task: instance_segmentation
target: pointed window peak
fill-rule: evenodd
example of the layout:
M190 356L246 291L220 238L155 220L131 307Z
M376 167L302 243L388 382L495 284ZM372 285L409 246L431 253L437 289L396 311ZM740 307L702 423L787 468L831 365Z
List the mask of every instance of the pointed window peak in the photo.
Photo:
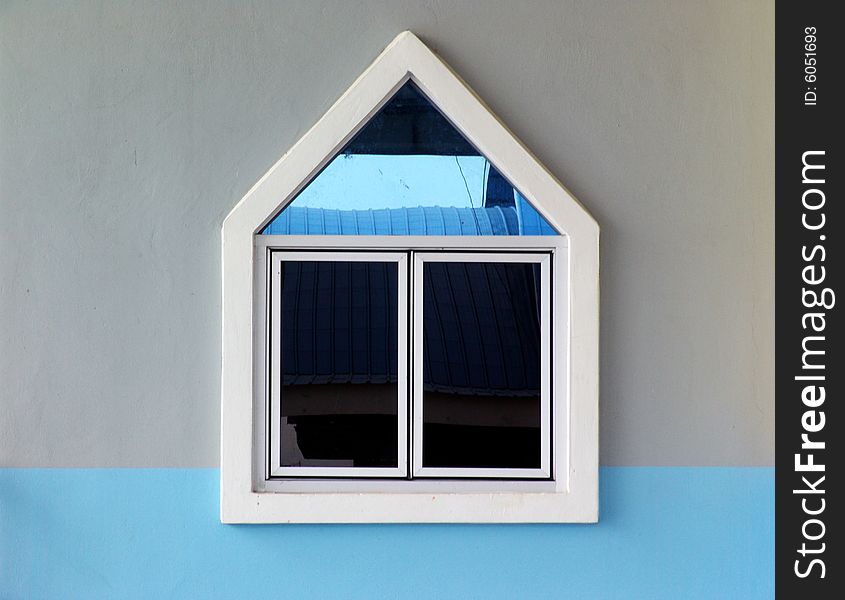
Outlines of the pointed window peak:
M407 81L361 129L264 229L263 234L370 235L555 235L559 234L479 151L458 131L413 82Z

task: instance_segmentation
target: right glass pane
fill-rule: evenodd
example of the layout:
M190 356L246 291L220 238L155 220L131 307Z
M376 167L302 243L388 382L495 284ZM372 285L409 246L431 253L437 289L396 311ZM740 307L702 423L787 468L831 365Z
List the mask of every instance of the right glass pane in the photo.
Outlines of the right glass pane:
M538 263L425 261L422 265L423 337L422 468L485 469L537 469L541 467L541 380L542 376L541 295L541 269Z

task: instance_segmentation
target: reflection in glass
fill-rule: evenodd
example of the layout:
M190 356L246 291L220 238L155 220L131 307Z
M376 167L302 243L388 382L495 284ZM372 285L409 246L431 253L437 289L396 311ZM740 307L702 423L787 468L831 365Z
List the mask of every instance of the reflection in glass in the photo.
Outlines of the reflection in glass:
M413 83L407 82L391 99L262 232L266 234L368 235L557 235L556 231L533 207L451 124L425 97Z
M425 262L423 276L423 357L423 467L507 468L540 468L540 361L539 272L536 265L523 263L489 263Z
M398 467L397 436L397 360L398 296L396 263L369 262L286 261L282 263L281 288L281 323L273 326L281 327L281 466Z

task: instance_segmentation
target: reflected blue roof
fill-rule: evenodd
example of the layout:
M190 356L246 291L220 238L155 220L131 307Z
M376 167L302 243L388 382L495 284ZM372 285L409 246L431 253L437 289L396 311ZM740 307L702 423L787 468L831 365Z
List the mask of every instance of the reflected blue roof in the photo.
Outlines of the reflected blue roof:
M495 263L432 263L425 263L423 275L424 390L447 393L519 396L534 396L540 393L540 335L539 306L537 297L539 268L530 265Z
M540 389L540 339L537 267L509 263L427 263L423 271L424 322L424 390L471 395L537 396ZM284 385L388 383L397 381L397 265L382 262L284 261L281 296L281 360Z
M526 200L519 196L514 206L499 206L479 208L467 208L432 206L388 209L346 210L288 206L264 229L263 234L300 235L503 235L509 236L528 235L557 235L556 231L546 222Z
M428 316L425 321L425 389L432 391L465 394L535 395L539 389L539 358L537 340L537 274L513 272L500 264L473 267L455 264L448 273L434 264L427 269L425 281ZM293 261L286 267L283 290L283 380L286 385L338 383L383 383L396 380L396 322L387 315L394 314L395 280L382 264ZM492 236L559 235L518 192L512 205L471 208L433 206L383 209L349 210L288 206L264 229L264 234L289 235L401 235ZM325 335L326 325L331 324L333 335Z

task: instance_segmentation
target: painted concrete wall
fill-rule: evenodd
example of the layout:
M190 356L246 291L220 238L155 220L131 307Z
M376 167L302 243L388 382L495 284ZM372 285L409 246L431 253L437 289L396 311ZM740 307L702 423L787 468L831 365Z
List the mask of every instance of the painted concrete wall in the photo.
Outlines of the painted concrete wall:
M203 580L192 559L230 565L231 582L259 573L234 557L259 555L263 548L302 577L329 577L335 596L408 597L428 583L434 596L506 596L511 587L481 572L514 572L513 564L529 565L516 579L541 596L554 588L556 570L577 583L582 596L679 597L767 596L770 575L773 438L773 7L766 1L455 1L284 2L80 3L4 2L0 6L0 467L0 494L0 597L57 597L63 576L76 597L127 596L125 571L178 598ZM589 527L512 528L225 528L216 521L220 358L220 227L224 216L265 170L307 130L398 32L410 28L450 63L597 218L602 228L601 464L627 467L602 471L602 523ZM341 566L348 551L370 553L384 544L419 557L424 574L379 587ZM44 470L39 467L171 467L179 470ZM221 582L195 597L237 596ZM574 544L585 552L570 554L565 567L549 558ZM62 540L46 545L44 523L53 523ZM307 580L286 580L292 596L322 595L299 592ZM115 506L85 513L119 489ZM686 465L694 469L636 469L632 466ZM705 579L692 564L727 574ZM470 571L474 589L457 584ZM702 524L692 537L685 519ZM306 544L304 552L289 552L290 544ZM453 543L460 554L441 553Z
M220 227L223 217L253 183L306 131L399 31L411 28L447 60L592 212L602 226L601 455L605 465L767 465L773 457L773 210L773 11L768 2L554 2L388 2L184 3L164 9L143 3L3 3L2 16L0 202L0 407L0 464L36 466L212 466L217 465L220 343Z
M773 592L774 505L771 468L687 468L609 467L601 470L602 520L598 525L522 526L455 525L282 525L241 526L221 525L218 520L218 469L0 469L0 494L9 501L0 522L0 598L180 598L313 598L506 600L570 598L592 600L607 598L689 600L772 598ZM44 497L39 488L47 481L62 492Z

